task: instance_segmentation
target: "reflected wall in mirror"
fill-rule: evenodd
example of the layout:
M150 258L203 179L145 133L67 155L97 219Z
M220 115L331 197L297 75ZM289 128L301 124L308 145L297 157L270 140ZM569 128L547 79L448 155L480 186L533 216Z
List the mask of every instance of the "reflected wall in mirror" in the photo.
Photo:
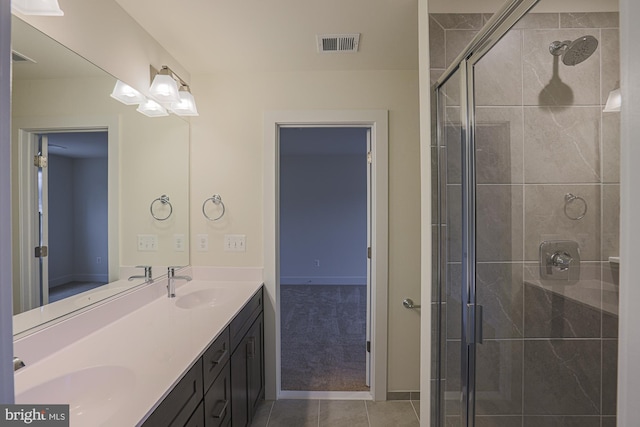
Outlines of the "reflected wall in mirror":
M145 282L144 278L127 279L145 273L138 265L153 266L153 278L166 274L166 265L187 265L189 261L189 181L189 123L178 116L150 118L138 113L134 107L123 105L109 96L116 82L115 78L21 20L13 16L12 26L13 66L12 85L12 163L14 334L19 334ZM152 216L152 202L164 195L168 196L168 203L155 202L153 208L156 218Z

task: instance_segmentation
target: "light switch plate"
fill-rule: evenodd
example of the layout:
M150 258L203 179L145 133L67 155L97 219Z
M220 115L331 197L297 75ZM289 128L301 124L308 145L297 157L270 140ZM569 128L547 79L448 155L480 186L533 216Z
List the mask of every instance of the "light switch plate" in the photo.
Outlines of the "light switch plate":
M224 240L224 251L246 252L246 235L242 234L226 234Z
M138 251L143 251L152 252L158 250L158 240L157 235L151 234L140 234L137 236L138 240Z

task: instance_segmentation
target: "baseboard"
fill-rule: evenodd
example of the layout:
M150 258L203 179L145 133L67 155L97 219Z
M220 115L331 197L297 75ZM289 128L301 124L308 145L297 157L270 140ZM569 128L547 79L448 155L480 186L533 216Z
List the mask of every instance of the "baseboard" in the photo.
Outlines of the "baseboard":
M352 392L344 391L290 391L280 391L277 399L304 399L309 400L313 399L322 400L373 400L373 397L370 391L356 391Z
M366 285L366 276L362 277L363 276L280 276L280 285Z
M409 391L405 392L387 392L387 400L406 400L419 401L420 399L420 392L418 391Z

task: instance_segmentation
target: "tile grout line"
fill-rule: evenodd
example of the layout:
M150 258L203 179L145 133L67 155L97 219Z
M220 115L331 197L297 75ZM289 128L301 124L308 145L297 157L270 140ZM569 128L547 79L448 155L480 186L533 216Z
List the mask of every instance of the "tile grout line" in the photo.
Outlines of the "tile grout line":
M265 427L267 427L269 426L270 418L272 414L273 409L275 404L275 399L271 404L271 405L268 416L267 417L267 421Z
M367 423L369 427L371 427L371 424L368 409L367 401L363 401L365 407L365 411L367 418Z

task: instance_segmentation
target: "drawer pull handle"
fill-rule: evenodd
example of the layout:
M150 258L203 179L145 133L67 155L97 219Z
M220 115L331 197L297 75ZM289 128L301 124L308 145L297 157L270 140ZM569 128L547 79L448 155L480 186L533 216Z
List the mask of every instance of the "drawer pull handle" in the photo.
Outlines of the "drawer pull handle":
M213 365L217 365L221 363L226 357L228 353L228 351L229 350L225 349L220 353L220 355L216 360L212 360L211 362Z
M217 404L222 403L223 405L220 411L216 414L213 414L212 412L212 417L215 418L222 418L225 414L229 401L227 400L221 400L217 402L219 403Z
M255 357L256 349L255 343L257 338L253 337L249 337L247 345L247 357L251 358Z

